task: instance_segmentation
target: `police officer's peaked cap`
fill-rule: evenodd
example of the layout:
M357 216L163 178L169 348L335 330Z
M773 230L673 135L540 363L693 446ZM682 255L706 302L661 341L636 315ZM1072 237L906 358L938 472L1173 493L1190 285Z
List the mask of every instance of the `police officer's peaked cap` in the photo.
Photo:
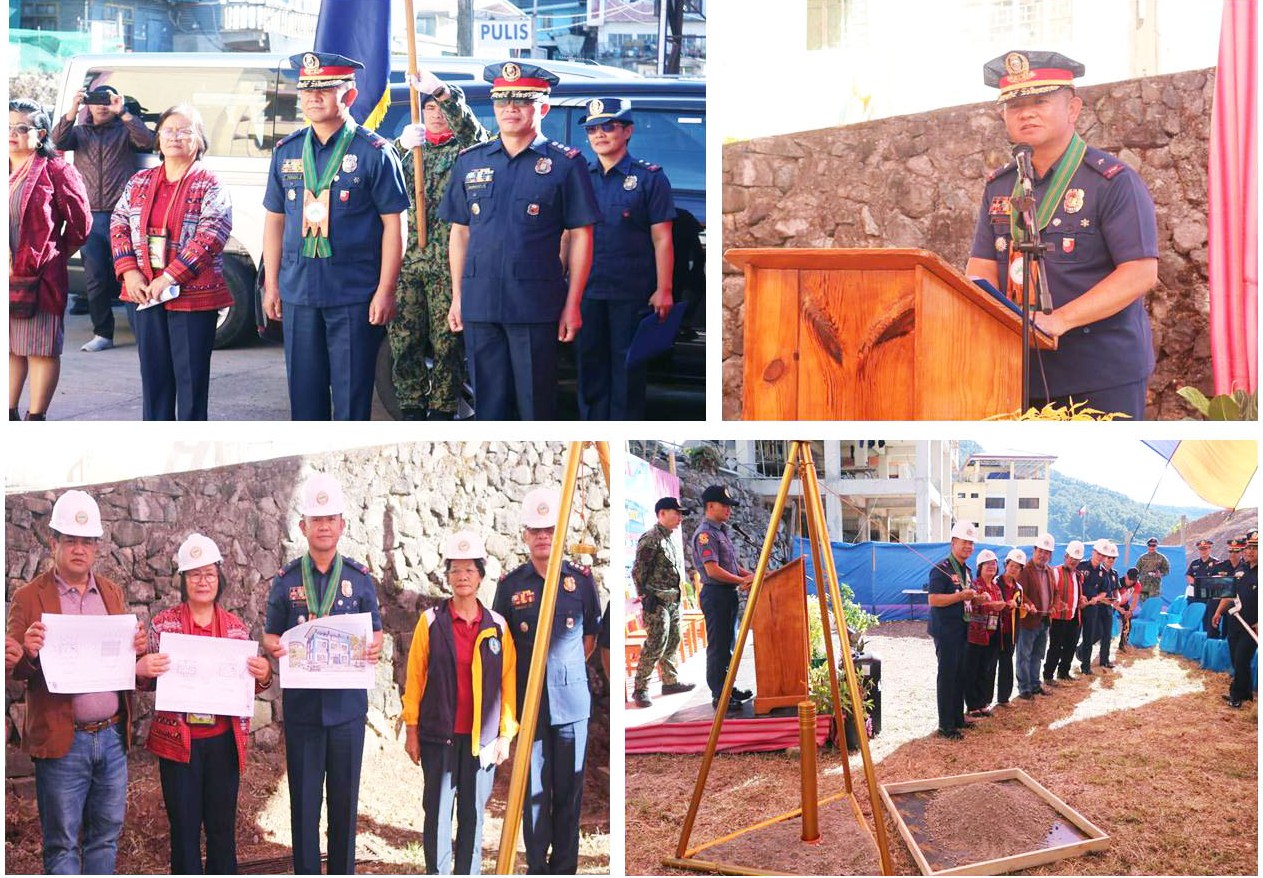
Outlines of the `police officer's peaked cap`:
M1159 542L1156 538L1151 538L1147 542L1147 546L1157 546Z
M290 56L289 63L296 69L298 78L297 86L299 90L328 88L354 81L356 71L364 69L364 65L360 62L335 53L305 52Z
M507 61L486 66L483 73L484 80L493 84L489 95L493 99L538 99L549 94L552 87L558 84L559 79L556 75L537 65L515 61Z
M1257 547L1258 543L1258 530L1253 530L1248 532L1243 543L1247 546L1253 546Z
M702 495L702 503L718 502L731 507L740 506L739 502L725 485L712 485L705 489Z
M655 513L667 510L677 511L683 513L689 511L682 506L677 498L669 495L658 500L655 505Z
M1208 548L1213 547L1214 544L1212 540L1204 538L1197 541L1196 546L1199 549L1204 547Z
M1000 89L998 101L1004 102L1013 98L1050 92L1063 87L1072 87L1074 78L1082 76L1086 70L1082 64L1056 52L1019 50L1008 52L984 64L984 85Z
M586 127L598 125L608 122L621 122L629 124L633 123L631 100L611 97L609 98L596 98L589 101L586 107L587 113L580 121L580 125Z
M1239 551L1243 549L1245 544L1244 539L1232 538L1227 541L1227 545L1230 551L1235 550Z

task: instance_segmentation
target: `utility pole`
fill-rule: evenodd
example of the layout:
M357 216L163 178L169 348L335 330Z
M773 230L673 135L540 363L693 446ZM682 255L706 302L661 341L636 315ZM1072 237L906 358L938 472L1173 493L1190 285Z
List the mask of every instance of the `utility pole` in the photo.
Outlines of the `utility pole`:
M457 55L467 57L474 55L472 42L473 24L473 0L457 0Z

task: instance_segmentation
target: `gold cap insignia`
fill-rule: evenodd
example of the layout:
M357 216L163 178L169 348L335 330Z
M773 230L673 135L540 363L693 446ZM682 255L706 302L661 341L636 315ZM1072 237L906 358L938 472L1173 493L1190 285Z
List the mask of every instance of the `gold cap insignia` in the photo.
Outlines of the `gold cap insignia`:
M316 72L321 66L318 56L314 53L307 53L303 56L302 61L305 72Z
M601 114L604 109L603 101L599 99L594 99L589 102L588 107L589 115L594 115Z
M1029 62L1026 56L1018 52L1011 52L1005 58L1004 64L1009 78L1011 82L1020 82L1031 78L1033 75L1030 70Z
M510 62L503 65L501 71L502 78L510 82L515 81L521 78L521 71L519 66L514 63Z

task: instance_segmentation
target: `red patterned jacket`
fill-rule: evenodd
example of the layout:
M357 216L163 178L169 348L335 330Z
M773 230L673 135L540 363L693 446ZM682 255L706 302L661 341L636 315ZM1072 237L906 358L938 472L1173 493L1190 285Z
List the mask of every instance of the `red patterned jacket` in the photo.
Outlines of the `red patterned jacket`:
M79 172L60 158L47 159L36 154L28 171L20 204L21 215L19 240L10 265L10 286L38 289L37 309L43 313L63 314L67 305L68 287L67 259L80 248L90 232L92 219L86 192Z

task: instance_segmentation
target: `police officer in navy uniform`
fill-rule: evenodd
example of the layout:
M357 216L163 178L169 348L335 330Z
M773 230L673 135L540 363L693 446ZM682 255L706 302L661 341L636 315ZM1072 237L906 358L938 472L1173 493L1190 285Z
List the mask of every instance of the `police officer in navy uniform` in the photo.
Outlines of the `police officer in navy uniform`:
M934 641L937 659L937 679L936 684L938 723L938 735L950 739L961 739L963 729L974 724L964 718L965 668L968 628L965 604L975 596L970 569L966 563L972 554L977 535L977 528L968 521L958 521L952 528L949 556L931 567L927 587L930 610L929 631Z
M1233 709L1239 709L1245 701L1253 700L1254 692L1251 662L1257 650L1257 639L1244 629L1243 622L1258 633L1258 531L1254 530L1248 533L1242 542L1244 547L1244 561L1232 572L1234 597L1221 600L1214 616L1226 619L1229 649L1233 665L1233 672L1229 693L1223 697ZM1237 619L1229 618L1237 614Z
M449 324L455 333L463 330L478 419L550 419L555 416L557 343L574 341L582 322L580 304L592 262L593 224L600 220L586 166L578 149L545 138L540 129L557 76L535 65L510 61L486 67L484 77L489 83L500 136L469 148L457 158L438 214L451 225L449 248L453 293ZM564 269L559 255L565 232L568 261Z
M578 844L588 724L591 707L586 662L596 646L601 610L595 583L587 569L563 561L535 736L530 753L530 780L523 806L523 832L529 874L576 874L578 867ZM556 533L561 491L555 488L535 488L522 500L521 519L529 561L500 579L493 601L493 610L507 618L517 652L517 716L522 715L546 573L553 540L565 538L565 526Z
M732 658L740 615L740 591L748 591L753 582L754 574L740 564L727 524L733 508L740 504L725 486L716 484L706 488L702 495L705 517L693 535L691 549L693 562L703 581L699 601L705 621L707 637L706 660L706 680L712 695L712 706L719 711L719 702ZM738 688L734 685L726 711L741 710L741 703L754 697L751 691Z
M640 320L652 309L664 321L673 305L674 254L672 232L676 214L670 183L660 166L633 157L628 150L634 127L630 100L605 97L588 102L587 114L580 122L597 157L588 165L602 220L596 227L592 269L581 307L583 326L578 338L578 396L580 415L584 420L639 420L644 418L646 371L644 363L629 368L625 361Z
M291 811L292 855L295 874L320 874L319 826L324 788L328 788L328 874L354 874L356 821L368 699L364 689L284 689L282 702ZM278 660L287 653L278 636L295 626L326 615L370 613L374 632L365 657L375 664L381 653L382 627L375 584L365 565L337 553L337 544L344 528L345 499L338 481L327 474L315 474L303 485L300 501L300 528L308 543L308 553L286 564L274 579L268 595L263 645Z
M1194 596L1189 599L1190 604L1194 602L1208 604L1203 619L1203 625L1208 637L1219 639L1218 625L1214 623L1214 606L1217 602L1204 593L1203 587L1198 584L1198 580L1217 575L1221 562L1210 553L1214 543L1208 539L1200 539L1196 544L1199 556L1190 561L1186 569L1186 584L1193 592Z
M341 55L309 52L289 59L299 69L297 86L301 108L311 124L282 139L275 148L264 200L264 313L273 320L284 320L285 353L292 419L301 420L369 420L378 348L396 311L395 291L401 264L409 199L398 158L387 141L352 121L349 110L357 95L353 75L364 65Z
M1037 221L1048 249L1044 262L1053 308L1051 314L1035 313L1036 326L1059 340L1057 351L1035 351L1029 388L1033 405L1081 403L1105 412L1121 412L1137 419L1144 418L1146 383L1154 367L1153 342L1143 298L1157 281L1157 236L1154 202L1139 175L1116 157L1086 145L1074 130L1083 102L1075 93L1073 79L1083 74L1083 65L1055 52L1012 51L985 64L984 83L1000 89L1001 112L1010 141L1032 146ZM1012 200L1018 175L1013 162L988 177L966 274L985 279L1019 299L1023 262L1013 244Z

